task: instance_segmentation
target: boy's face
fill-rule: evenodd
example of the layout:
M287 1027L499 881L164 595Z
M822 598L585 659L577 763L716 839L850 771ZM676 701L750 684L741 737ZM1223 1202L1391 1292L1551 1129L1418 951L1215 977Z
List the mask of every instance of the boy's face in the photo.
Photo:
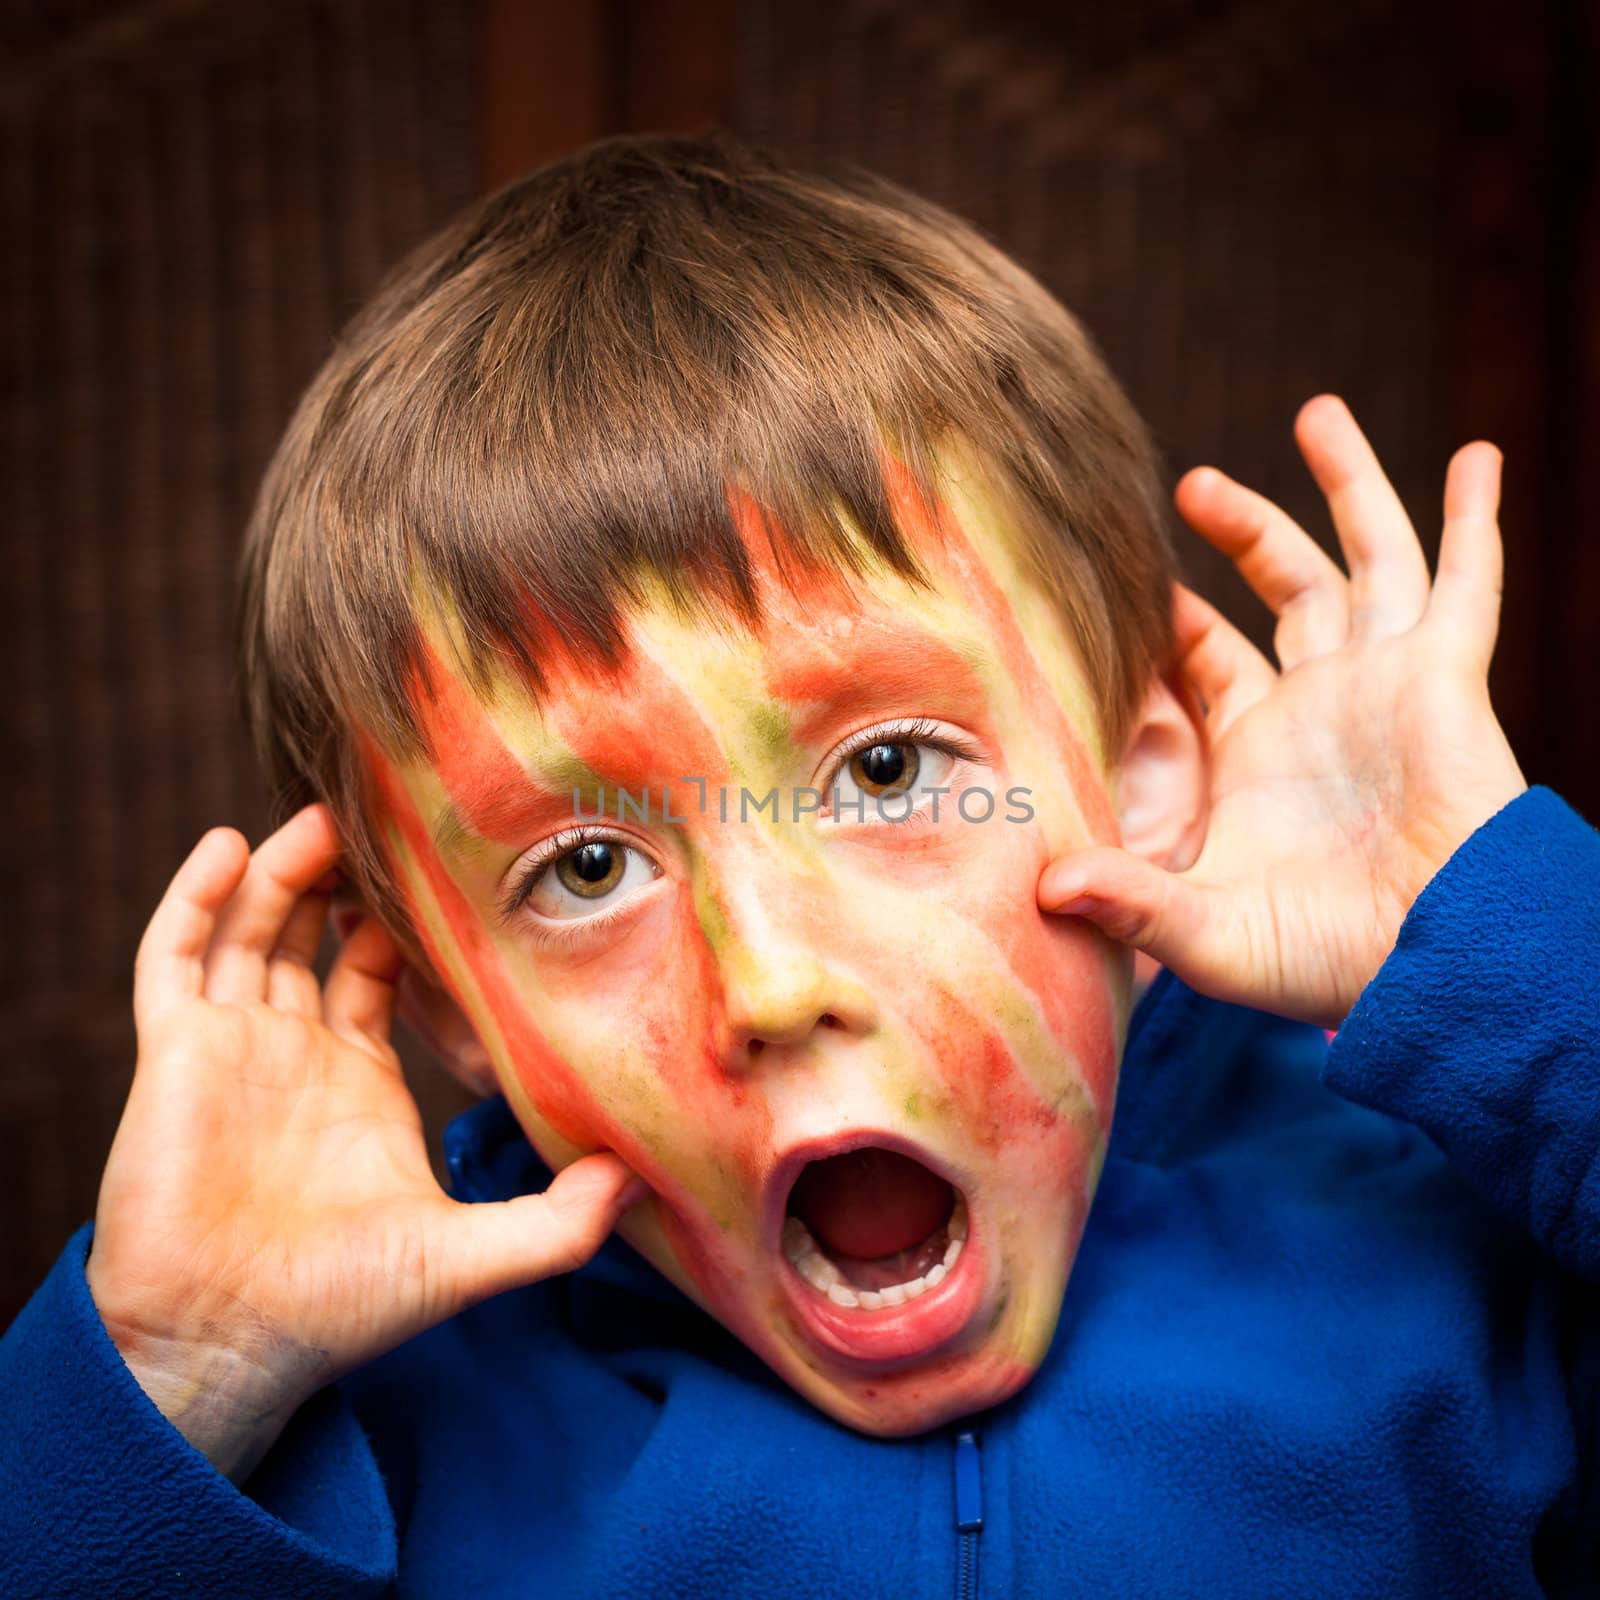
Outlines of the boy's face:
M1026 1383L1047 1349L1105 1149L1129 1001L1129 955L1079 922L1042 915L1034 898L1042 867L1057 852L1119 838L1080 664L1053 609L1027 580L974 489L952 493L941 537L902 493L896 507L935 585L917 589L892 576L785 586L753 529L747 541L761 563L766 622L758 634L688 622L664 604L633 615L633 650L619 678L562 668L539 708L511 682L486 706L441 670L428 728L436 762L381 773L390 842L431 959L472 1022L529 1137L554 1168L594 1149L614 1149L653 1190L621 1224L626 1239L822 1410L866 1433L908 1435L1000 1401Z

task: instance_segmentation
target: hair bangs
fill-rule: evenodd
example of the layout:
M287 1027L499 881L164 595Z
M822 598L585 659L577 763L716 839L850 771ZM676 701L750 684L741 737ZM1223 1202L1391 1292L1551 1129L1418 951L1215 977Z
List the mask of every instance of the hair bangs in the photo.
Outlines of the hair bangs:
M430 618L441 618L463 679L479 692L508 667L537 701L558 658L606 673L626 660L628 612L659 598L715 627L761 626L759 566L796 585L822 572L847 581L881 567L916 583L925 575L894 504L909 491L934 529L943 451L958 445L1004 508L1024 560L1060 608L1082 654L1108 739L1115 741L1170 638L1168 592L1173 567L1154 456L1142 426L1076 322L1031 277L949 213L864 172L816 178L721 135L609 139L541 169L472 207L398 263L347 329L299 404L261 486L246 542L240 621L246 711L283 806L328 799L368 896L391 914L399 904L370 827L357 733L400 760L423 749L418 696L429 694Z

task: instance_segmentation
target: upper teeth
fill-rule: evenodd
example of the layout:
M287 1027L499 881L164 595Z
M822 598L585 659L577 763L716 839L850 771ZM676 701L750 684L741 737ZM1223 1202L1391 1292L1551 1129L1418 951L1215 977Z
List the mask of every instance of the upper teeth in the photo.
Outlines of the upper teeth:
M964 1198L958 1195L946 1229L948 1241L943 1259L917 1278L877 1290L859 1290L846 1283L835 1265L820 1250L803 1221L792 1215L785 1219L782 1236L782 1249L801 1277L836 1304L872 1310L900 1305L940 1283L954 1266L963 1249L968 1231L968 1216Z

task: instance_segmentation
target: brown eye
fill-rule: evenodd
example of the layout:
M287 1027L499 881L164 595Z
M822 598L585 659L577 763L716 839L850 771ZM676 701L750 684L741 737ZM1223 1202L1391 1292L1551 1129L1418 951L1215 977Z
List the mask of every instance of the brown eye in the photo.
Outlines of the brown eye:
M622 880L626 854L623 849L604 841L594 841L585 844L559 858L555 864L556 875L563 887L582 898L596 898L609 893Z
M903 823L915 819L940 823L939 797L952 794L951 779L964 762L983 763L982 753L958 738L948 737L920 719L915 723L883 726L858 735L861 744L836 758L828 788L828 807L820 813L825 819L851 824L851 832L870 823Z
M870 746L850 758L849 773L868 795L879 797L908 790L914 786L920 769L919 746L911 743L881 743Z
M551 845L551 852L540 865L529 867L520 903L537 920L548 922L578 922L599 919L623 906L662 875L658 866L642 851L616 839L578 835Z

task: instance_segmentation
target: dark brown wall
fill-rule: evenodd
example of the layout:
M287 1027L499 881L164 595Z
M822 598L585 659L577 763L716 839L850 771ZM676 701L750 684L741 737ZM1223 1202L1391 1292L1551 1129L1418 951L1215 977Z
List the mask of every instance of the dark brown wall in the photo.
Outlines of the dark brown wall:
M479 189L606 131L723 122L805 159L856 158L973 216L1083 315L1156 431L1174 472L1210 460L1279 498L1324 540L1328 530L1288 431L1297 405L1323 388L1349 397L1435 552L1442 469L1453 446L1482 433L1507 448L1507 595L1494 698L1528 774L1600 819L1600 737L1591 646L1600 594L1600 471L1587 444L1600 420L1600 214L1594 195L1596 24L1593 6L1148 0L1117 7L1004 0L836 0L803 8L765 0L489 0L455 6L419 0L60 0L9 7L0 23L0 445L5 497L0 637L10 808L0 867L6 910L0 996L7 1027L0 1105L6 1148L0 1319L18 1307L93 1200L132 1064L128 972L140 929L173 867L205 826L227 820L257 833L265 811L237 729L227 635L232 561L255 481L297 393L382 267ZM1197 538L1181 533L1192 578L1267 644L1267 615ZM432 1128L463 1101L452 1084L414 1059L412 1077Z
M6 1147L0 1314L15 1311L77 1222L92 1214L99 1176L132 1072L129 972L141 928L178 862L208 825L229 821L258 838L267 810L235 714L229 631L234 554L255 484L297 395L324 355L333 327L357 305L384 265L476 192L477 13L424 0L254 0L97 5L8 7L0 29L0 294L5 506L0 633L9 809L3 856L5 927L0 993L6 1027L0 1117ZM460 1098L441 1073L415 1075L435 1115Z

